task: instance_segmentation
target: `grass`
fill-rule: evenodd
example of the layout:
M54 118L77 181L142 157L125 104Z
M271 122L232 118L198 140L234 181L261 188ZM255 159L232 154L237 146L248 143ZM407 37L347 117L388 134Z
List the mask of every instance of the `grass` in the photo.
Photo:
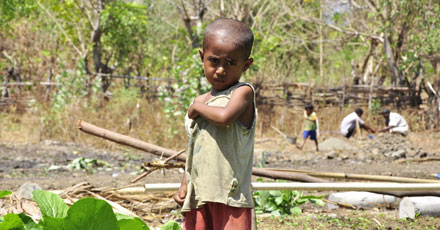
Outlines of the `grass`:
M17 112L18 108L11 108L8 112L4 111L0 113L0 142L17 143L37 143L44 140L52 140L72 142L108 149L121 149L122 147L117 144L79 132L76 122L80 119L101 127L126 135L166 147L180 149L185 147L187 142L183 127L180 122L166 120L159 103L146 100L117 100L96 104L84 106L87 102L82 98L71 105L67 105L63 111L57 112L53 112L48 105L39 105L38 108L32 108L25 112ZM168 133L168 129L177 129L179 134L171 137Z
M60 141L73 142L108 149L121 149L120 145L79 132L76 123L80 119L101 127L151 143L174 149L182 149L186 147L187 139L181 118L166 118L160 102L141 99L134 93L120 93L115 95L109 100L103 98L91 102L86 99L80 99L69 105L65 105L63 111L54 111L49 104L38 104L25 111L20 105L16 107L9 107L8 111L0 112L0 142L29 143L36 143L47 139ZM274 125L289 136L301 136L303 124L303 108L272 107L262 104L258 109L259 114L256 133L257 138L268 136L279 137L278 133L271 129L269 125ZM341 111L337 107L316 108L319 119L320 129L322 137L339 135L339 125L344 116L352 112L354 108L348 107ZM420 131L424 127L423 120L414 110L410 109L401 112L411 126ZM383 116L370 114L366 108L362 118L369 124L377 129L383 127ZM171 135L169 130L177 130L177 135Z

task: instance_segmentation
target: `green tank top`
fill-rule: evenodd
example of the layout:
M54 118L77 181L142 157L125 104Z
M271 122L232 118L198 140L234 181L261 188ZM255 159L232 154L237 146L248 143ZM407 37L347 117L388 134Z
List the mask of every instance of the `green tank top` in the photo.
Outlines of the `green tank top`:
M251 179L253 163L254 138L257 114L255 99L255 90L249 83L239 83L219 93L208 100L207 104L213 106L220 106L225 107L229 101L234 90L245 85L250 86L254 92L254 119L250 128L245 127L238 119L232 124L225 127L217 126L199 116L195 121L196 123L194 129L190 131L190 138L185 171L188 185L186 198L182 207L182 212L186 212L192 209L199 208L207 202L216 202L225 204L234 207L253 207L251 184Z

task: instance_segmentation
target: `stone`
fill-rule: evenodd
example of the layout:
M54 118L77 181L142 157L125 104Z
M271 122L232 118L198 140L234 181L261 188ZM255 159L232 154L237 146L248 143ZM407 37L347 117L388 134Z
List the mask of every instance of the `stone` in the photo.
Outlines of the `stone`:
M32 192L35 190L42 190L42 189L38 184L30 182L25 182L27 183L22 184L19 188L17 192L17 195L24 198L28 199L32 199L33 195Z
M391 152L391 157L393 157L395 159L405 158L406 156L406 150L402 149L396 151L392 153Z
M397 198L393 196L387 195L378 194L369 192L359 192L351 191L349 192L344 192L334 193L330 194L329 199L330 201L342 203L349 204L362 208L371 208L379 205L392 204L397 202ZM328 203L327 206L330 210L337 209L338 205Z
M415 219L415 217L420 215L425 216L440 217L440 197L428 196L422 197L406 197L402 199L399 205L399 218L406 218Z

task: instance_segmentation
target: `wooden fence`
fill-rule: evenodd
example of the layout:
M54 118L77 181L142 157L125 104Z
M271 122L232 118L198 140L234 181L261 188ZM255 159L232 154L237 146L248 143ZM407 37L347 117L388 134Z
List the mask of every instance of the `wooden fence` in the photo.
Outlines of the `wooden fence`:
M397 106L407 106L405 105L415 106L421 103L420 97L418 92L407 87L372 87L368 85L340 86L336 87L324 88L311 87L307 84L299 83L297 84L287 84L265 85L257 87L258 97L258 104L285 106L290 107L302 106L306 103L312 103L323 107L330 106L343 106L347 104L361 106L369 106L373 103L377 103L381 105L388 105L393 104Z
M312 87L307 84L301 83L284 83L282 84L255 84L257 95L257 105L263 105L296 107L300 107L309 102L319 106L319 107L352 105L355 106L371 106L373 102L382 105L404 106L408 105L412 106L416 106L422 103L420 99L420 93L407 87L373 87L370 85L364 85L342 86L326 88ZM28 93L26 96L20 97L20 92L25 91L22 87L42 87L46 91L46 95L56 87L62 85L57 82L9 82L0 84L0 107L13 104L30 97ZM155 99L158 95L157 87L171 84L173 80L168 78L158 78L135 76L112 75L108 77L119 79L124 79L124 83L125 87L139 87L142 92L146 97ZM6 95L5 90L18 87L14 96L10 95Z

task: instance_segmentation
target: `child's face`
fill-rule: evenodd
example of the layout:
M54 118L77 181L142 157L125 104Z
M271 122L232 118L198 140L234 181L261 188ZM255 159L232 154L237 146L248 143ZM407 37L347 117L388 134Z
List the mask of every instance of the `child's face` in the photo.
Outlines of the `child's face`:
M235 84L238 83L242 73L246 71L252 63L253 59L245 59L244 56L243 50L238 48L231 42L226 39L222 39L217 36L210 37L209 45L203 51L199 50L204 67L204 72L205 76L214 89L218 91L226 89Z
M306 111L307 115L308 115L312 114L313 110L314 109L306 109Z

